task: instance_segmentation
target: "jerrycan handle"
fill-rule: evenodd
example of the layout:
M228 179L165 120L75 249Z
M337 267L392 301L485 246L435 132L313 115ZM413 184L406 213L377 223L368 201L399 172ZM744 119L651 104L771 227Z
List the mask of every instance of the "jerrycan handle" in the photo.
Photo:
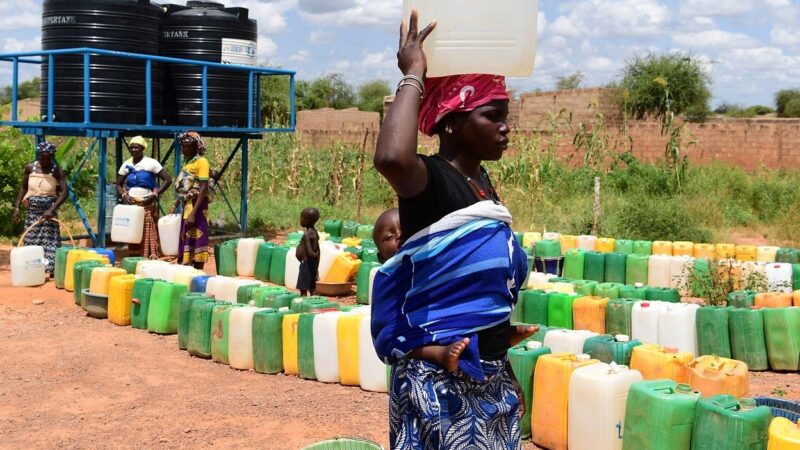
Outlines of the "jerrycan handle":
M725 401L713 401L713 404L721 408L728 410L738 410L740 405L737 399L733 397Z

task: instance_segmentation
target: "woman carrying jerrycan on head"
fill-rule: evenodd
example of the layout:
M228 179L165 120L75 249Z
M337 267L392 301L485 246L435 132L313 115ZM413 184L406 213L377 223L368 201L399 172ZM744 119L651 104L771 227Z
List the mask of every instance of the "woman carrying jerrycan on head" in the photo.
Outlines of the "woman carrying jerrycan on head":
M401 243L396 255L383 264L375 279L371 329L378 356L393 366L389 405L390 441L392 449L463 448L517 449L520 445L519 417L524 410L521 391L506 356L509 347L536 332L536 327L511 327L510 315L527 272L527 257L510 229L511 215L501 203L481 162L500 159L508 144L508 97L503 76L472 74L425 79L427 64L422 45L435 23L417 32L418 13L413 11L408 26L402 24L398 64L403 74L393 106L381 127L374 164L398 194ZM466 344L452 371L426 358L417 350L437 346L448 346L456 341ZM417 154L417 130L440 137L439 153L431 157Z

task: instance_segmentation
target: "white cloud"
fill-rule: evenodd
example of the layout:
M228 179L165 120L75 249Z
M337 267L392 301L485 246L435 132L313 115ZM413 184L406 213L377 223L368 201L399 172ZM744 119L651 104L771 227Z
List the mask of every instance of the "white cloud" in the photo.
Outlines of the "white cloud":
M37 51L41 49L41 36L35 36L34 38L27 40L20 40L13 37L6 38L3 42L2 47L3 52L16 52Z
M401 19L401 2L394 0L300 0L300 12L303 17L314 23L322 23L328 25L346 26L363 25L398 26Z
M780 26L776 26L770 31L770 36L774 44L784 46L791 46L800 45L800 33L797 29Z
M0 2L0 30L5 32L29 28L39 28L41 25L41 20L42 10L41 1L33 0L4 0Z
M671 18L670 9L664 4L657 0L581 0L570 3L566 3L560 8L566 13L554 21L550 27L551 32L568 37L576 37L588 35L597 36L653 36L663 33Z
M312 31L309 35L308 40L309 44L316 45L322 45L331 43L335 39L335 35L333 33L324 31Z
M774 71L787 70L795 70L800 69L800 56L786 55L782 49L775 47L756 47L758 48L738 49L733 49L720 55L720 62L733 70L759 72L766 71L770 73Z
M311 57L311 53L309 51L305 50L299 50L299 51L289 57L289 61L296 62L302 62L306 61Z
M288 29L286 18L286 13L297 6L297 0L273 0L269 1L259 0L229 0L225 3L229 6L237 6L249 8L249 17L258 21L259 33L272 34L270 35L285 33Z
M702 32L678 34L673 36L673 41L677 44L689 48L741 48L754 47L758 45L758 41L748 35L741 33L736 33L720 30L711 30Z
M271 61L277 53L278 47L276 43L270 38L263 35L259 34L258 38L257 51L257 58L260 63L267 63Z
M686 16L708 16L712 17L723 16L734 16L751 11L755 6L754 1L750 0L685 0L681 6L680 11L681 15Z
M542 47L557 48L568 48L569 44L565 38L561 36L554 35L545 41L541 44Z
M591 71L602 72L609 72L615 70L617 66L610 58L604 57L592 57L587 60L586 64L586 68Z

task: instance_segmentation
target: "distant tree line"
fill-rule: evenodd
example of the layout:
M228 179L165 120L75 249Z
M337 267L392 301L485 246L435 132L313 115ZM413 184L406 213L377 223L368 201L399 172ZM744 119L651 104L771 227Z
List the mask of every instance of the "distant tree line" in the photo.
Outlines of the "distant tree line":
M33 78L33 79L19 83L18 86L17 96L19 100L29 98L38 98L40 95L40 78L38 77ZM12 86L9 85L4 87L0 93L0 105L11 103L12 99Z

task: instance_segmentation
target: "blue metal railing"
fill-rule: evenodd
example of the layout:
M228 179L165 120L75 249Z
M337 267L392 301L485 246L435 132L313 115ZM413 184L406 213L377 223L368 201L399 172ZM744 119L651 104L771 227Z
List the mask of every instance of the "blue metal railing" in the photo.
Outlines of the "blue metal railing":
M11 120L0 124L28 128L43 128L67 130L115 130L124 131L143 130L168 133L175 133L186 129L186 125L154 125L152 110L153 105L152 80L153 62L173 64L193 65L202 67L202 121L195 127L199 132L215 133L259 134L270 132L294 132L296 122L295 77L294 71L249 66L224 64L202 61L90 48L74 48L0 54L0 61L12 62L12 91ZM145 61L146 124L91 123L90 78L91 59L93 55L98 55ZM209 68L220 69L247 73L249 81L247 102L248 106L247 127L208 127L208 72ZM54 67L55 57L62 55L83 55L83 122L55 122L54 117ZM42 64L46 59L48 63L47 84L47 116L43 122L19 122L17 114L19 64ZM290 80L289 86L290 114L288 127L280 127L268 128L260 126L261 95L261 79L265 76L288 76ZM259 121L254 120L258 113ZM252 107L255 100L256 108Z

